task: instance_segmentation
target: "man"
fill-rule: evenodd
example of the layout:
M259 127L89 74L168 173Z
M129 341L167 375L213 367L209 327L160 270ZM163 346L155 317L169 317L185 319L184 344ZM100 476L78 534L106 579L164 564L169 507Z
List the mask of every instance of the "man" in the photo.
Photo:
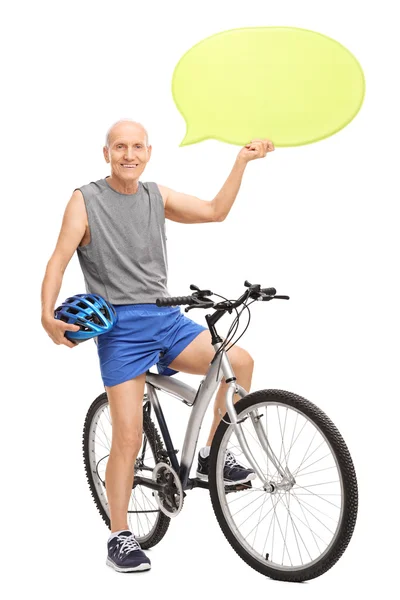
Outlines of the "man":
M132 489L134 464L142 443L142 408L146 371L156 363L160 373L170 375L179 371L202 375L206 373L214 354L209 330L183 315L179 307L158 307L155 303L156 298L170 296L167 286L167 265L165 218L182 223L221 222L226 218L238 193L245 168L249 161L264 156L275 148L269 140L254 140L239 151L230 175L214 200L208 201L174 191L162 185L141 182L140 178L151 156L152 149L144 126L133 121L123 120L116 123L109 129L103 151L105 160L111 166L111 176L75 189L66 207L56 247L48 263L42 286L42 325L54 343L75 347L64 335L66 330L75 331L80 327L54 319L54 308L61 286L64 272L76 249L84 277L87 292L99 294L114 305L118 314L118 320L112 331L96 338L102 379L107 393L112 420L112 443L106 471L106 489L110 510L111 534L108 540L108 565L119 571L145 570L150 568L150 561L129 529L127 521L127 510ZM215 401L213 422L206 445L199 451L197 476L207 480L209 449L221 415L225 413L226 382L222 381ZM239 384L249 392L253 371L253 359L247 351L236 345L229 350L229 357ZM227 453L224 475L225 481L239 483L254 478L254 472L238 464L231 453Z

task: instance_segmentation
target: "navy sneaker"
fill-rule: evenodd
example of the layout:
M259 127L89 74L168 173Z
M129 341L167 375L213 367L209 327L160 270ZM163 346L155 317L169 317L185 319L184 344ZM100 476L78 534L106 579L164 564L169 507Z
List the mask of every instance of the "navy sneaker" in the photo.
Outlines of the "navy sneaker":
M239 464L236 460L234 455L230 451L226 451L226 455L224 469L224 482L231 485L234 484L244 483L256 478L256 473L251 469ZM199 451L198 456L198 467L196 472L196 476L203 481L208 481L209 465L209 456L203 458Z
M119 572L127 572L147 570L151 568L151 563L149 559L142 550L140 545L130 530L125 530L107 541L108 553L106 564Z

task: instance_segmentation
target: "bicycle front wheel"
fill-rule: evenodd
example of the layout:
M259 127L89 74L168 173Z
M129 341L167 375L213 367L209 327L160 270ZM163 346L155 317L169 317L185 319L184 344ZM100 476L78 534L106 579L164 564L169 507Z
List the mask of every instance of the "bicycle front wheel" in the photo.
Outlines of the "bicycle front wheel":
M243 560L257 571L274 579L296 582L304 581L320 576L332 567L344 552L351 538L357 517L358 493L356 476L351 457L342 436L329 418L313 404L300 396L281 390L261 390L249 394L234 405L239 419L246 419L240 424L247 443L265 478L272 486L272 491L266 492L258 476L247 489L240 491L224 484L223 473L226 451L233 453L240 464L249 467L232 425L221 420L211 445L209 481L212 505L221 529L234 549ZM256 421L264 439L262 443L254 425ZM267 440L270 451L265 452L265 440ZM223 419L230 422L228 412Z

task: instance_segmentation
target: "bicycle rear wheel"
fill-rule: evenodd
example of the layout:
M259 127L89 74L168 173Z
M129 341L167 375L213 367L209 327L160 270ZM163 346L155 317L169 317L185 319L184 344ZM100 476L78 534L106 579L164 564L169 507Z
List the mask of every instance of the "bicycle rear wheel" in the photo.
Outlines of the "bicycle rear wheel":
M110 515L105 484L105 473L107 462L111 447L112 427L107 394L104 392L94 400L87 413L84 426L82 444L85 470L92 496L100 514L109 529L110 527ZM134 483L128 509L128 525L143 549L153 547L163 538L170 524L170 518L161 512L156 503L151 489ZM143 432L142 445L134 465L134 475L139 475L150 478L156 464L166 460L162 453L164 449L162 441L156 428L150 417L148 410L144 407L143 414Z
M234 492L224 486L223 469L226 451L233 452L244 466L249 467L232 426L221 421L215 434L211 448L209 481L212 505L221 529L234 549L251 567L270 578L295 582L305 581L320 576L333 566L343 553L351 538L357 517L358 497L357 481L351 457L342 436L329 418L316 406L300 396L281 390L261 390L249 394L235 404L239 420L245 418L241 426L251 451L266 478L274 487L273 492L266 492L259 478L252 480L250 489ZM289 469L295 481L288 485L261 445L251 418L251 412L257 418L281 467ZM228 412L223 419L230 422Z

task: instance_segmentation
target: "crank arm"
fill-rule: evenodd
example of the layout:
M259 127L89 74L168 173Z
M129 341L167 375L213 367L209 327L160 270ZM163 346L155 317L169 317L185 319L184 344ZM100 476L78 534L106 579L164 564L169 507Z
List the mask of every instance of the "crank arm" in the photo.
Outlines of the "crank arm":
M160 484L151 479L139 476L134 476L134 481L133 488L137 485L142 485L149 488L159 492L164 492L165 486L165 484Z

